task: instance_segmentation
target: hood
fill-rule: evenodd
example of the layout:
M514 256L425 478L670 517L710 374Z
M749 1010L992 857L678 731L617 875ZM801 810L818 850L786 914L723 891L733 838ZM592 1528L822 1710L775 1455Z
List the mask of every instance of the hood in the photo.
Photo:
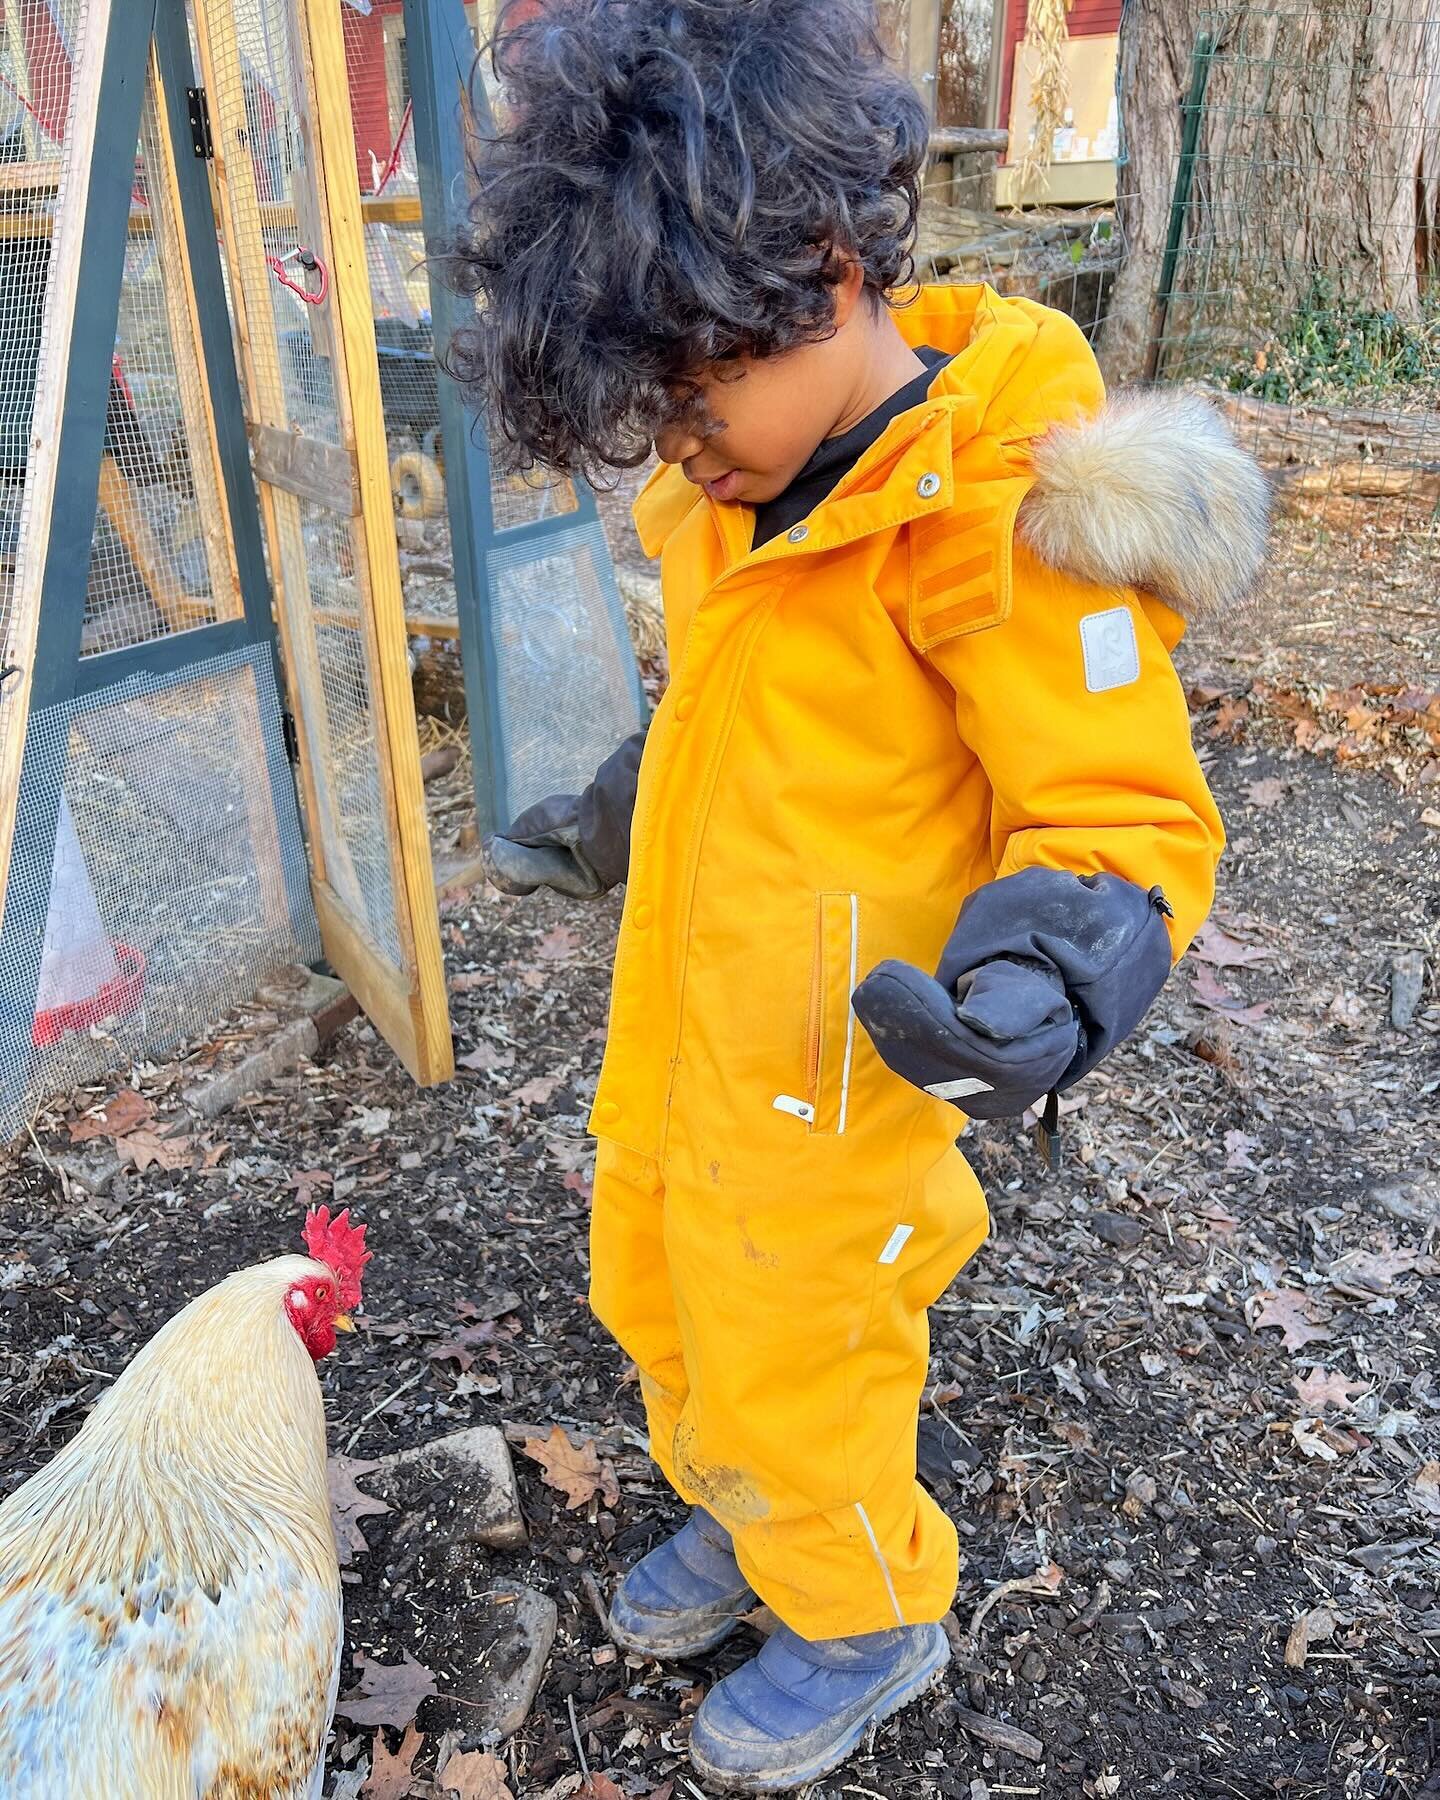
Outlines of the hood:
M974 410L974 434L997 439L1031 481L1015 524L1022 541L1046 564L1100 586L1144 588L1189 620L1215 618L1244 600L1265 564L1271 493L1264 475L1215 408L1197 395L1161 389L1121 391L1107 401L1093 352L1069 317L1026 300L1001 298L987 287L936 286L922 289L913 305L896 312L897 323L911 345L929 344L952 355L931 393L967 398Z

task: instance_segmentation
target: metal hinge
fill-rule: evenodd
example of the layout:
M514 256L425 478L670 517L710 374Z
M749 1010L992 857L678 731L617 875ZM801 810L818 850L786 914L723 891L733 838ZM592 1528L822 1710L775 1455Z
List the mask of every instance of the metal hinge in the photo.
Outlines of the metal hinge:
M300 747L298 729L294 715L289 710L283 710L281 714L282 733L287 757L291 764L298 766L300 759Z
M191 87L186 89L188 114L191 131L193 153L197 159L212 160L214 153L207 93L204 87Z

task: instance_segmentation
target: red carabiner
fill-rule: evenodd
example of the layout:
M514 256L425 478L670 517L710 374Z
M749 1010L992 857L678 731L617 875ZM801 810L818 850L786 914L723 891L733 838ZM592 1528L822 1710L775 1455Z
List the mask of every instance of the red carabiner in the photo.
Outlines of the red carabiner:
M320 305L326 300L329 290L329 273L324 261L302 246L284 257L266 256L267 264L281 284L309 305ZM317 292L292 280L285 271L285 263L297 259L306 270L318 270L321 283Z

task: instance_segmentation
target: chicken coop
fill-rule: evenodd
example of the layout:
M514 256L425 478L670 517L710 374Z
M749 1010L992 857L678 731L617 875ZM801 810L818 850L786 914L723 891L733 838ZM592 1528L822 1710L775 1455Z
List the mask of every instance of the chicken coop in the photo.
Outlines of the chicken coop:
M465 139L488 100L473 80L477 18L452 0L0 0L0 398L4 399L0 548L0 1129L22 1131L39 1097L201 1032L284 964L328 959L419 1081L443 1079L452 1061L411 679L414 641L450 640L461 646L481 821L582 779L639 720L640 688L593 496L568 484L537 488L493 476L486 438L434 362L463 312L430 282L425 246L443 243L467 201Z

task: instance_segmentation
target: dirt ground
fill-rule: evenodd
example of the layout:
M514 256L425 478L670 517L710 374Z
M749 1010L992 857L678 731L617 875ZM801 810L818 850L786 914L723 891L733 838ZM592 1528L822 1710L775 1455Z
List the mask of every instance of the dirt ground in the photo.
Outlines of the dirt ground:
M1434 564L1397 583L1294 528L1284 533L1265 601L1239 626L1188 640L1180 656L1200 745L1231 833L1214 921L1136 1037L1073 1095L1060 1173L1048 1176L1022 1126L974 1127L964 1140L991 1196L993 1236L938 1307L919 1449L923 1476L960 1526L964 1554L947 1685L880 1732L814 1799L1007 1796L1374 1797L1440 1794L1440 1381L1434 1278L1440 1271L1440 769L1424 706L1440 684ZM413 1793L432 1796L437 1752L465 1744L498 1592L518 1580L554 1597L560 1629L530 1719L499 1752L515 1800L677 1800L704 1793L683 1758L688 1722L707 1685L757 1646L749 1626L721 1656L671 1671L614 1654L596 1611L620 1570L679 1521L649 1461L634 1376L585 1309L590 1150L583 1123L601 1052L617 906L507 900L476 888L442 909L461 1073L451 1086L418 1094L364 1022L194 1141L184 1167L128 1172L103 1200L64 1191L52 1164L77 1116L113 1089L68 1096L6 1157L0 1211L0 1492L8 1492L63 1442L136 1348L183 1302L233 1267L292 1248L306 1200L344 1201L372 1224L363 1330L322 1367L333 1453L367 1460L477 1423L596 1441L603 1478L573 1510L517 1447L528 1549L487 1555L455 1590L437 1592L394 1515L359 1520L367 1545L346 1573L350 1656L422 1663L439 1692L419 1703ZM332 1793L354 1798L377 1733L339 1724ZM162 1122L182 1081L179 1064L136 1071ZM437 1518L465 1497L434 1491Z

